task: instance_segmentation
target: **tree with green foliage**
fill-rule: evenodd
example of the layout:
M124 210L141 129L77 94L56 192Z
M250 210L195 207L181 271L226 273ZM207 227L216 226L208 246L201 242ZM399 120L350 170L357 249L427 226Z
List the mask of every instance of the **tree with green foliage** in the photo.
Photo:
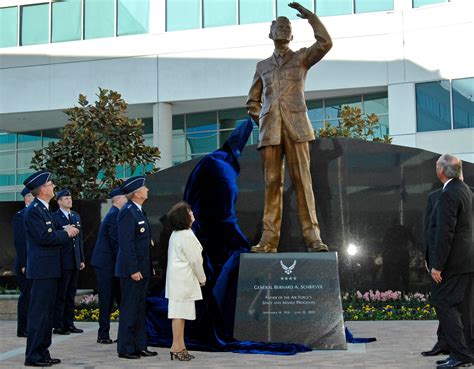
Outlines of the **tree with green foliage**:
M385 134L383 138L376 137L375 134L380 128L379 119L375 113L368 115L362 113L360 108L356 107L343 106L340 115L340 125L334 126L327 122L324 122L323 128L319 129L316 136L323 137L343 137L387 143L392 143L392 138Z
M60 141L50 143L41 150L36 150L31 163L31 168L38 170L46 169L53 172L56 185L60 188L68 187L74 196L88 199L105 198L107 193L122 182L117 178L117 167L126 165L130 167L132 174L138 166L145 168L143 175L154 173L158 171L156 164L160 157L160 149L145 145L143 133L143 122L139 119L129 119L127 115L127 104L118 92L100 88L96 103L89 103L86 96L80 94L78 101L79 105L64 111L69 121L60 132Z

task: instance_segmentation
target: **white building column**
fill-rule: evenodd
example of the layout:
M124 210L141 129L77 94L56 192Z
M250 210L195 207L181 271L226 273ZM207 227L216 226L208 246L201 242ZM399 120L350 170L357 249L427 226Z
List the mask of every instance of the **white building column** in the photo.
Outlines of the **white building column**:
M172 166L172 159L173 155L172 150L172 105L167 103L157 103L153 105L153 145L161 150L161 158L158 165L162 170Z
M415 83L401 83L399 84L393 84L388 86L389 121L389 133L393 140L393 144L411 147L417 147L416 142L416 106Z

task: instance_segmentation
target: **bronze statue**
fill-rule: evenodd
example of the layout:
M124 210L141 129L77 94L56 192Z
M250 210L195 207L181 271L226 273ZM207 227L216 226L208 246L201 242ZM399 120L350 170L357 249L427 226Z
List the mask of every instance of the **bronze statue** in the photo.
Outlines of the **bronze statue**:
M261 152L263 163L265 183L265 199L263 221L263 232L259 243L251 248L253 252L276 252L279 243L282 214L282 203L284 172L284 157L286 159L291 179L296 192L299 217L303 235L308 251L328 251L328 247L322 242L316 212L310 169L309 142L316 138L308 116L304 95L304 85L308 69L322 59L332 46L332 40L325 27L317 16L297 2L287 4L299 12L298 16L307 20L313 29L316 42L308 48L303 48L295 52L289 49L289 43L293 38L290 20L285 17L279 17L272 23L269 36L274 42L275 50L272 56L258 63L246 104L249 114L259 126L259 139L258 148Z

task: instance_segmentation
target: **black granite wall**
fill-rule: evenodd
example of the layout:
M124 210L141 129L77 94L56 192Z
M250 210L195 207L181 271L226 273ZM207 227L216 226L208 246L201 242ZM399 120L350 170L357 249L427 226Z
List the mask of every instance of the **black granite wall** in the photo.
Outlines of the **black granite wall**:
M347 139L321 139L314 142L311 147L313 186L316 198L323 240L328 244L331 250L339 253L339 266L342 290L366 290L370 289L416 291L424 291L429 289L429 278L423 266L423 222L426 199L429 192L441 187L435 172L435 163L440 154L401 146ZM259 153L254 146L247 146L240 161L239 195L236 206L240 227L253 245L258 241L261 229L264 184ZM146 180L151 195L144 206L152 224L154 241L160 240L161 224L160 219L173 204L181 200L188 175L199 159L195 159L178 166L161 171ZM284 211L281 240L279 250L283 252L305 251L297 215L295 194L288 176L285 181ZM111 205L104 201L75 201L74 208L82 215L87 264L90 259L100 221ZM14 252L11 231L11 217L23 205L18 202L1 202L0 207L0 224L3 230L0 257L0 274L8 274L13 262ZM80 286L84 288L93 288L95 284L93 272L89 266L81 275ZM166 252L156 241L157 245L153 251L158 273ZM465 182L474 186L474 164L464 163ZM160 272L153 283L163 283ZM357 250L354 255L348 254L348 250ZM3 278L3 284L11 280Z

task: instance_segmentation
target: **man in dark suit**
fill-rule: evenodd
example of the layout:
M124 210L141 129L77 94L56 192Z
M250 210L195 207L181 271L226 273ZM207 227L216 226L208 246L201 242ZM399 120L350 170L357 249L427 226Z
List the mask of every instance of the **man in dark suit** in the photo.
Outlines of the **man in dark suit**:
M27 324L28 310L30 295L30 283L26 277L26 251L27 245L24 224L24 213L29 204L33 201L34 198L29 189L26 187L20 192L24 199L25 207L15 214L12 220L13 234L14 244L16 252L16 256L14 262L14 271L17 284L20 290L20 295L18 299L17 310L17 337L27 337Z
M129 359L137 359L143 356L156 356L156 352L148 351L145 327L145 301L151 269L150 251L151 241L151 235L149 222L141 206L148 197L148 189L145 185L145 176L135 176L125 181L121 187L122 192L126 195L128 201L121 209L118 216L118 235L119 249L116 264L115 275L120 278L122 299L120 307L119 325L117 350L119 357Z
M430 226L434 231L434 237L433 242L429 244L429 263L431 275L434 282L432 288L432 302L436 309L443 333L450 350L450 356L445 360L438 362L437 369L451 368L471 365L470 337L466 337L463 321L463 307L467 301L471 301L474 275L474 256L472 210L472 191L462 180L462 162L457 158L448 154L443 154L436 163L436 172L439 179L443 184L443 188L431 217Z
M51 344L54 309L59 278L61 277L61 258L60 251L61 245L69 239L78 236L79 230L71 224L63 229L57 229L49 209L49 202L54 196L54 183L50 180L51 172L41 171L33 174L24 181L24 185L29 189L35 198L25 211L24 220L27 242L27 253L26 276L31 282L31 295L28 316L27 339L25 361L25 366L50 366L54 364L58 364L61 360L51 358L48 348Z
M117 255L118 251L118 238L117 219L119 211L128 200L119 188L115 188L109 194L109 198L112 199L112 207L104 218L100 225L99 232L96 244L92 254L91 265L95 268L98 289L99 303L99 326L97 342L101 344L110 344L114 342L110 338L110 315L112 312L114 300L119 307L121 299L120 292L120 279L114 276Z
M54 328L53 333L58 334L81 333L84 331L74 326L74 317L75 297L77 290L79 271L84 269L85 263L82 236L82 226L80 217L77 212L72 211L72 201L71 192L67 189L63 189L56 194L57 202L59 206L59 210L52 214L58 229L64 228L70 225L74 225L80 232L76 237L66 240L61 246L61 261L62 275L59 281L54 318Z
M429 194L427 200L427 204L425 213L424 228L424 236L425 258L425 264L428 271L430 273L429 251L430 247L428 246L433 243L435 235L435 229L432 228L431 218L436 205L438 199L442 192L442 188L434 191ZM439 323L437 331L437 341L431 350L421 352L421 355L426 356L448 355L450 352L443 330Z

